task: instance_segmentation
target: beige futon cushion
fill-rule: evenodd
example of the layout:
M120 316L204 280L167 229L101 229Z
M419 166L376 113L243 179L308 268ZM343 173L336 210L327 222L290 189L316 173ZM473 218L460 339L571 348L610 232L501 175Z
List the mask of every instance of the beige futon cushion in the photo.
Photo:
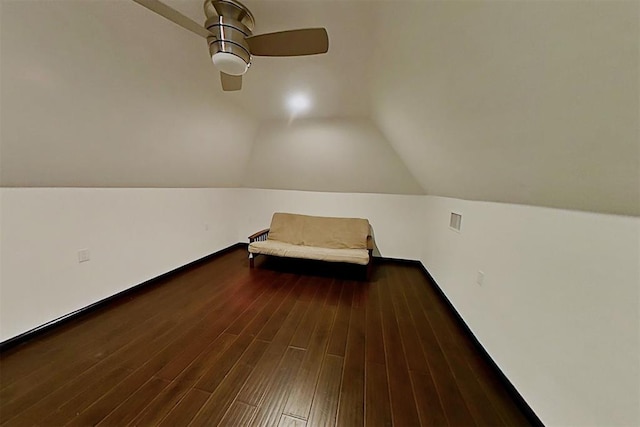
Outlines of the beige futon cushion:
M252 242L249 246L249 253L295 258L300 258L324 261L352 263L363 265L367 265L369 261L369 255L367 249L334 249L322 247L305 246L292 244L274 240Z
M369 233L369 223L367 219L322 217L283 213L275 213L272 219L268 239L291 244L334 249L367 249L367 237Z

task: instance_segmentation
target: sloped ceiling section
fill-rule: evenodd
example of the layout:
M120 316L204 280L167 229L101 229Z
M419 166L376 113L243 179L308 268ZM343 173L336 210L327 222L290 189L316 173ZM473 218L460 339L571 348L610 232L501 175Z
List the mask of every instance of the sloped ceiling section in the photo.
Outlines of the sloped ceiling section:
M245 176L244 186L255 188L288 189L317 191L385 193L406 194L424 194L423 190L376 127L369 119L298 119L289 121L266 122L259 128Z
M375 121L427 193L465 199L515 203L631 215L640 215L639 138L639 1L592 1L584 0L576 2L432 1L418 2L385 2L378 5L378 48L374 59L373 104Z
M422 189L370 119L370 64L372 49L364 49L374 31L375 8L364 7L360 2L335 2L247 1L257 20L257 33L304 27L326 26L331 36L331 49L327 55L293 58L255 58L240 92L224 93L220 88L218 74L209 59L205 41L131 1L30 1L10 0L2 2L2 170L0 176L3 186L158 187L229 187L248 186L300 190L424 194ZM197 22L203 22L202 0L164 0ZM287 96L303 93L313 103L310 111L294 119L286 107Z
M240 93L223 93L203 40L131 1L39 1L1 0L0 182L4 186L236 187L241 186L328 191L352 191L439 195L466 199L515 203L640 216L639 51L639 2L586 0L575 2L435 1L245 1L256 17L256 33L311 26L326 26L330 35L330 51L326 55L297 58L255 58ZM308 93L314 102L311 111L291 122L284 101L294 92ZM202 0L164 0L199 22L203 22Z
M240 185L256 129L256 120L240 107L225 102L219 89L219 79L210 62L204 40L158 17L131 1L9 1L2 0L1 45L1 180L3 186L160 187L231 187Z

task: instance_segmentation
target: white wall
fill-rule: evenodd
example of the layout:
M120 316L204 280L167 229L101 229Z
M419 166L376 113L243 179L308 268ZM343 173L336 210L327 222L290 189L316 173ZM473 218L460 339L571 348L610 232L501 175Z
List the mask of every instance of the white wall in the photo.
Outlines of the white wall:
M233 244L247 241L246 237L259 229L268 227L273 212L282 211L335 216L356 216L369 218L374 230L378 254L388 257L418 259L420 241L416 236L424 202L422 197L395 195L326 193L274 190L237 189L111 189L89 188L1 188L0 193L0 228L2 235L0 246L0 341L5 340ZM78 264L77 251L86 248L90 250L91 261Z
M258 129L243 183L245 187L280 189L322 191L406 194L424 194L424 191L375 125L368 119L298 119L288 121L264 122Z
M628 217L425 196L426 205L422 225L426 227L422 250L422 261L488 352L546 425L587 426L640 425L640 319L639 315L640 263L640 218ZM461 233L448 228L450 211L463 214ZM484 284L480 287L476 282L478 270L485 272Z
M234 217L234 190L222 189L80 189L55 188L13 189L1 188L0 193L0 225L2 236L0 247L0 342L214 252L237 242ZM78 264L77 250L90 249L91 261Z
M241 189L238 194L238 203L239 209L237 213L238 229L238 241L247 242L247 236L268 227L274 212L290 212L314 215L368 218L372 227L377 249L374 254L390 258L419 259L420 249L421 217L423 216L424 200L423 196L350 193L333 193L275 190Z
M379 254L388 257L417 259L420 252L420 242L416 237L423 204L422 197L395 195L324 193L275 190L229 189L111 189L89 188L1 188L0 193L0 227L2 238L0 244L0 341L8 339L69 313L238 242L247 242L246 237L259 229L268 227L273 211L287 211L320 215L368 217L373 227ZM77 251L85 248L90 250L91 261L78 264Z
M367 217L373 226L379 256L421 260L494 360L546 425L640 425L640 372L640 219L636 218L426 196L243 189L13 189L0 189L0 301L0 340L4 340L235 243L247 241L245 237L267 226L274 211L333 216ZM463 215L461 233L448 229L449 213L453 210ZM78 264L77 249L90 248L91 262ZM483 287L475 284L478 269L486 273Z

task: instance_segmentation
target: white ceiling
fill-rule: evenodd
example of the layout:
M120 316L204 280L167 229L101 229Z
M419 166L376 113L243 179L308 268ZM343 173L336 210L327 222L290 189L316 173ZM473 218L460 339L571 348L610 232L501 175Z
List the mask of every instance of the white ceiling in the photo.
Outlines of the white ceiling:
M335 191L413 193L634 215L640 215L639 69L640 2L585 0L579 2L429 1L286 1L245 0L256 19L256 33L312 26L326 26L331 45L327 55L297 58L255 58L239 93L223 93L204 40L130 1L34 0L1 0L1 179L4 186L224 187L245 185ZM292 118L285 108L285 98L296 90L308 93L314 105L303 117ZM308 156L311 167L288 168L295 139L316 144L310 152L323 152L322 156ZM170 5L199 22L204 21L201 0L166 0ZM346 162L357 146L376 167L367 169L361 161ZM332 179L323 180L314 175L323 169ZM250 167L258 161L260 174Z
M243 166L248 159L256 126L255 121L239 107L225 104L215 88L206 59L201 57L201 40L177 26L158 26L154 15L131 1L3 1L0 32L2 42L1 81L1 179L4 186L38 186L177 187L238 186L242 180Z
M376 51L373 97L374 120L428 194L461 198L636 215L640 215L640 23L640 1L616 1L610 2L581 0L576 2L556 1L505 2L501 1L447 1L400 3L411 7L398 8L396 3L389 2L381 4Z
M306 57L286 58L254 57L249 71L243 79L243 91L225 94L226 98L239 104L260 119L288 118L289 113L285 107L285 99L289 94L303 92L313 99L314 106L311 116L324 118L339 117L362 117L370 115L370 67L372 51L370 40L374 30L376 8L370 5L374 2L358 1L310 1L248 0L243 2L252 12L256 21L255 34L309 27L326 27L330 38L330 48L328 54ZM200 24L204 24L203 0L169 0L168 4ZM217 73L208 56L208 52L205 41L199 41L203 57L212 75ZM157 25L170 26L176 25L159 17Z

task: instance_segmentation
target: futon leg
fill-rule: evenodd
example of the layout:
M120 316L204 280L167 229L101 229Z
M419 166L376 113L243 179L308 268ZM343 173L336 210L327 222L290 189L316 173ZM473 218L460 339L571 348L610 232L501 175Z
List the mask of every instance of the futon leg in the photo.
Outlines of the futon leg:
M369 260L367 265L366 268L365 276L367 281L370 281L372 273L373 265L373 258L372 249L368 249L369 256Z
M250 268L254 268L254 256L251 252L249 255L249 262Z

